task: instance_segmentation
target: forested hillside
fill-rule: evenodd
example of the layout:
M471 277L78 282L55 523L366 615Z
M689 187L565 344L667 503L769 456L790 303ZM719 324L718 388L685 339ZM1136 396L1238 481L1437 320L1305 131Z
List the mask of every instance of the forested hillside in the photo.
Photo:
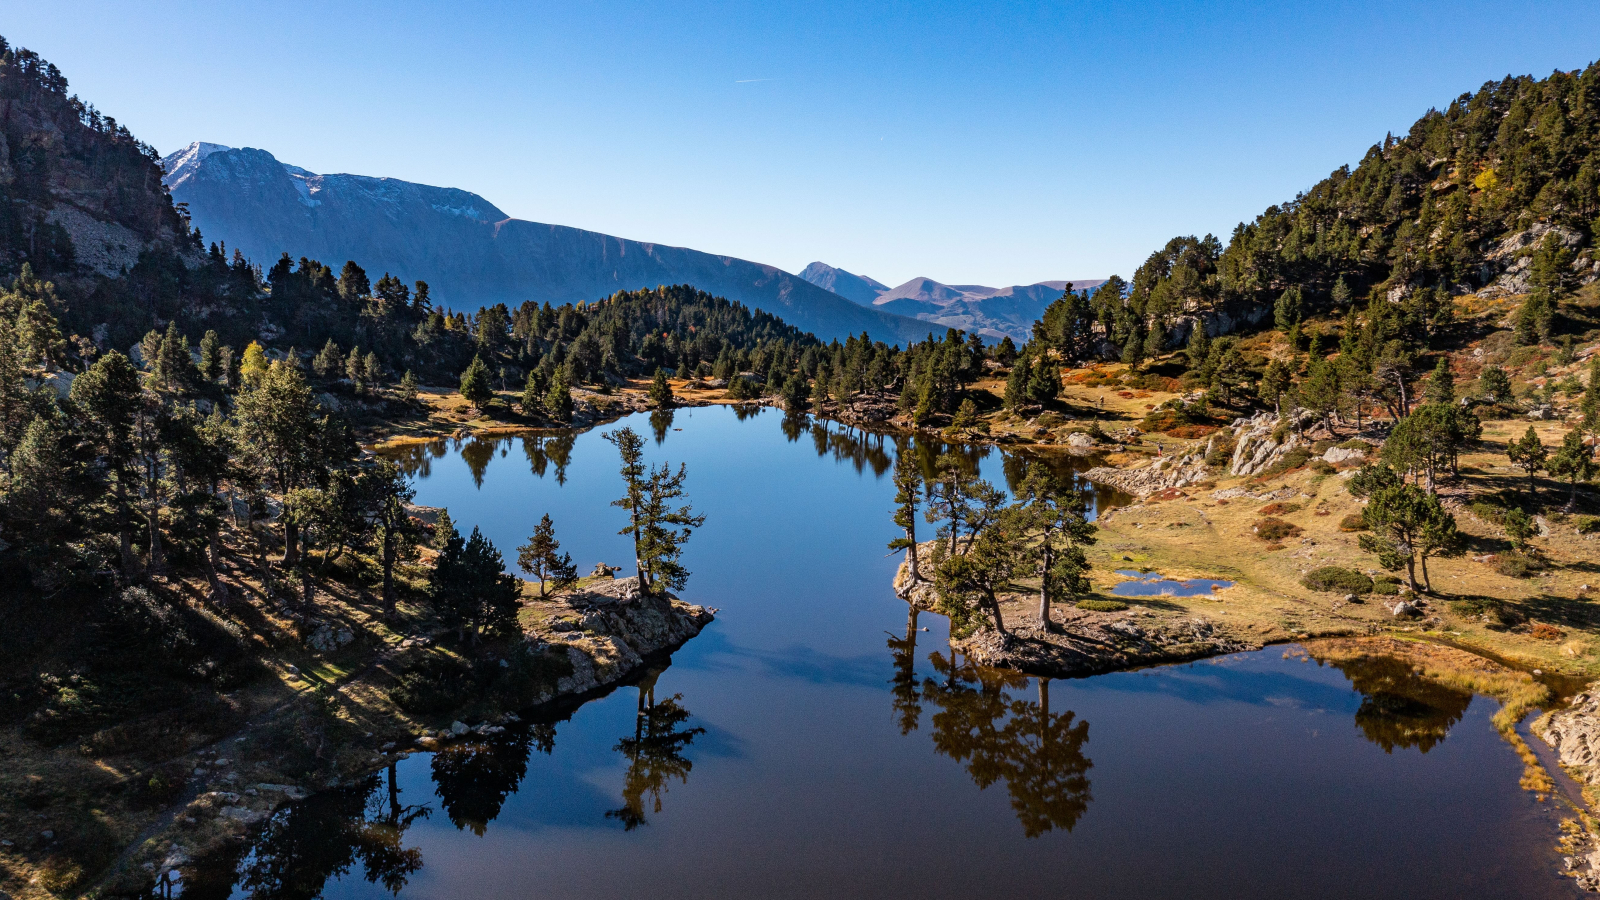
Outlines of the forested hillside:
M1052 342L1081 354L1100 349L1102 338L1125 357L1147 357L1186 338L1189 325L1182 317L1202 312L1225 315L1223 331L1241 322L1257 323L1288 294L1304 315L1344 306L1373 292L1395 301L1430 290L1457 295L1474 292L1522 294L1535 288L1533 254L1548 240L1561 265L1548 276L1564 287L1592 280L1597 273L1592 241L1600 214L1600 63L1539 79L1522 75L1489 83L1421 116L1404 137L1385 136L1354 168L1343 166L1302 194L1237 227L1225 245L1214 236L1176 238L1148 258L1129 282L1115 278L1068 315L1065 303L1047 321Z

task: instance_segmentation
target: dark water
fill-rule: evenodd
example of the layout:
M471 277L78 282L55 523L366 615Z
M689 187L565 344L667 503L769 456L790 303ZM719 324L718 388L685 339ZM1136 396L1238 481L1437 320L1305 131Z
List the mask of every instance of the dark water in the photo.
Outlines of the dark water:
M646 453L688 463L690 496L709 520L688 549L689 599L722 608L716 622L641 682L490 742L410 757L358 790L320 796L278 814L248 854L190 873L189 896L471 898L748 897L1552 897L1573 894L1554 853L1558 809L1518 789L1520 762L1490 727L1493 701L1415 684L1404 667L1327 668L1279 648L1180 666L1054 682L951 665L940 617L912 621L889 589L893 443L713 408L680 411ZM502 550L513 549L546 511L580 567L632 558L618 530L616 453L594 431L572 439L482 442L417 454L420 503L448 506L458 523L480 525ZM985 476L1003 484L1008 465L998 452L970 454Z
M1113 586L1112 593L1117 596L1134 597L1167 595L1172 596L1194 596L1215 594L1216 590L1234 586L1232 581L1199 578L1178 580L1168 579L1156 572L1142 572L1135 570L1115 570L1116 574L1130 578Z

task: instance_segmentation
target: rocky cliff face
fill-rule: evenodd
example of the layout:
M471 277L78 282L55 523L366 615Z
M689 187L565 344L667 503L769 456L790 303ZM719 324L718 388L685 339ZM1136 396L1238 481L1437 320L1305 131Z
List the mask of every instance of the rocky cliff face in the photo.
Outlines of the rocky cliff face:
M336 268L353 258L374 275L387 271L405 280L427 280L435 302L462 310L496 303L593 301L618 291L684 283L777 316L826 340L866 332L880 340L903 343L926 335L926 326L912 319L861 306L774 267L688 249L634 241L569 227L513 219L475 193L390 179L350 175L320 175L279 162L265 150L196 143L165 158L166 180L175 201L184 202L208 241L221 240L266 267L282 253L320 259Z
M801 272L800 277L861 304L900 315L916 318L934 325L973 331L995 340L1008 336L1019 342L1030 338L1032 326L1049 304L1061 296L1068 281L1052 281L998 288L979 285L946 285L925 277L918 277L892 288L866 276L857 275L821 262L813 262ZM1103 283L1104 278L1071 282L1077 290L1091 289Z
M26 49L11 47L0 37L0 276L11 276L26 262L38 273L61 280L76 276L115 275L136 262L141 251L158 246L185 249L183 222L161 186L161 172L153 152L110 117L102 115L68 93L68 82L58 69Z

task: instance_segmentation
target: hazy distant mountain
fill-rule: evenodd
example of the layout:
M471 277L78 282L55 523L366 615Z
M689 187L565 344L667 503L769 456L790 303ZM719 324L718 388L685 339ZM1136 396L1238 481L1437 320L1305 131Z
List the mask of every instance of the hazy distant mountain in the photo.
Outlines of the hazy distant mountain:
M639 242L569 227L515 220L475 193L390 179L343 174L320 175L280 162L264 150L196 142L162 160L173 201L184 203L207 241L223 241L266 268L283 253L319 259L337 269L347 259L355 260L376 277L387 270L406 281L425 279L436 302L459 309L532 300L556 304L597 299L619 291L683 282L777 316L826 340L866 332L880 340L903 343L926 335L927 327L918 321L856 303L774 267L688 249Z
M840 295L861 305L870 305L883 293L889 290L888 286L868 277L860 276L820 262L812 262L798 276L813 284Z
M1008 334L1016 340L1026 340L1031 333L1031 327L1049 303L1060 297L1069 281L1050 281L999 288L976 285L946 285L920 276L892 289L869 277L856 275L821 262L813 262L800 273L800 277L863 305L943 326L978 332L997 339ZM1077 291L1101 285L1105 279L1083 279L1071 281Z

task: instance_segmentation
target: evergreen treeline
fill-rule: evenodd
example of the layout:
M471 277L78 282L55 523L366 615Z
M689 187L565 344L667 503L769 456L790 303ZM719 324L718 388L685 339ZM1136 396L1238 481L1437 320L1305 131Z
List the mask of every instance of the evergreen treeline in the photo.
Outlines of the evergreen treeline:
M1226 305L1265 304L1278 320L1339 308L1367 294L1424 296L1478 290L1500 272L1487 258L1502 239L1538 224L1556 233L1522 253L1544 252L1553 275L1569 278L1575 250L1592 241L1600 214L1600 62L1579 71L1554 73L1546 78L1508 77L1456 98L1444 111L1430 110L1402 137L1389 136L1371 147L1355 169L1343 166L1292 201L1272 207L1235 229L1226 246L1213 236L1175 238L1138 268L1131 283L1115 276L1089 296L1066 296L1048 311L1035 335L1075 360L1098 354L1102 339L1125 361L1136 362L1168 349L1177 317Z

